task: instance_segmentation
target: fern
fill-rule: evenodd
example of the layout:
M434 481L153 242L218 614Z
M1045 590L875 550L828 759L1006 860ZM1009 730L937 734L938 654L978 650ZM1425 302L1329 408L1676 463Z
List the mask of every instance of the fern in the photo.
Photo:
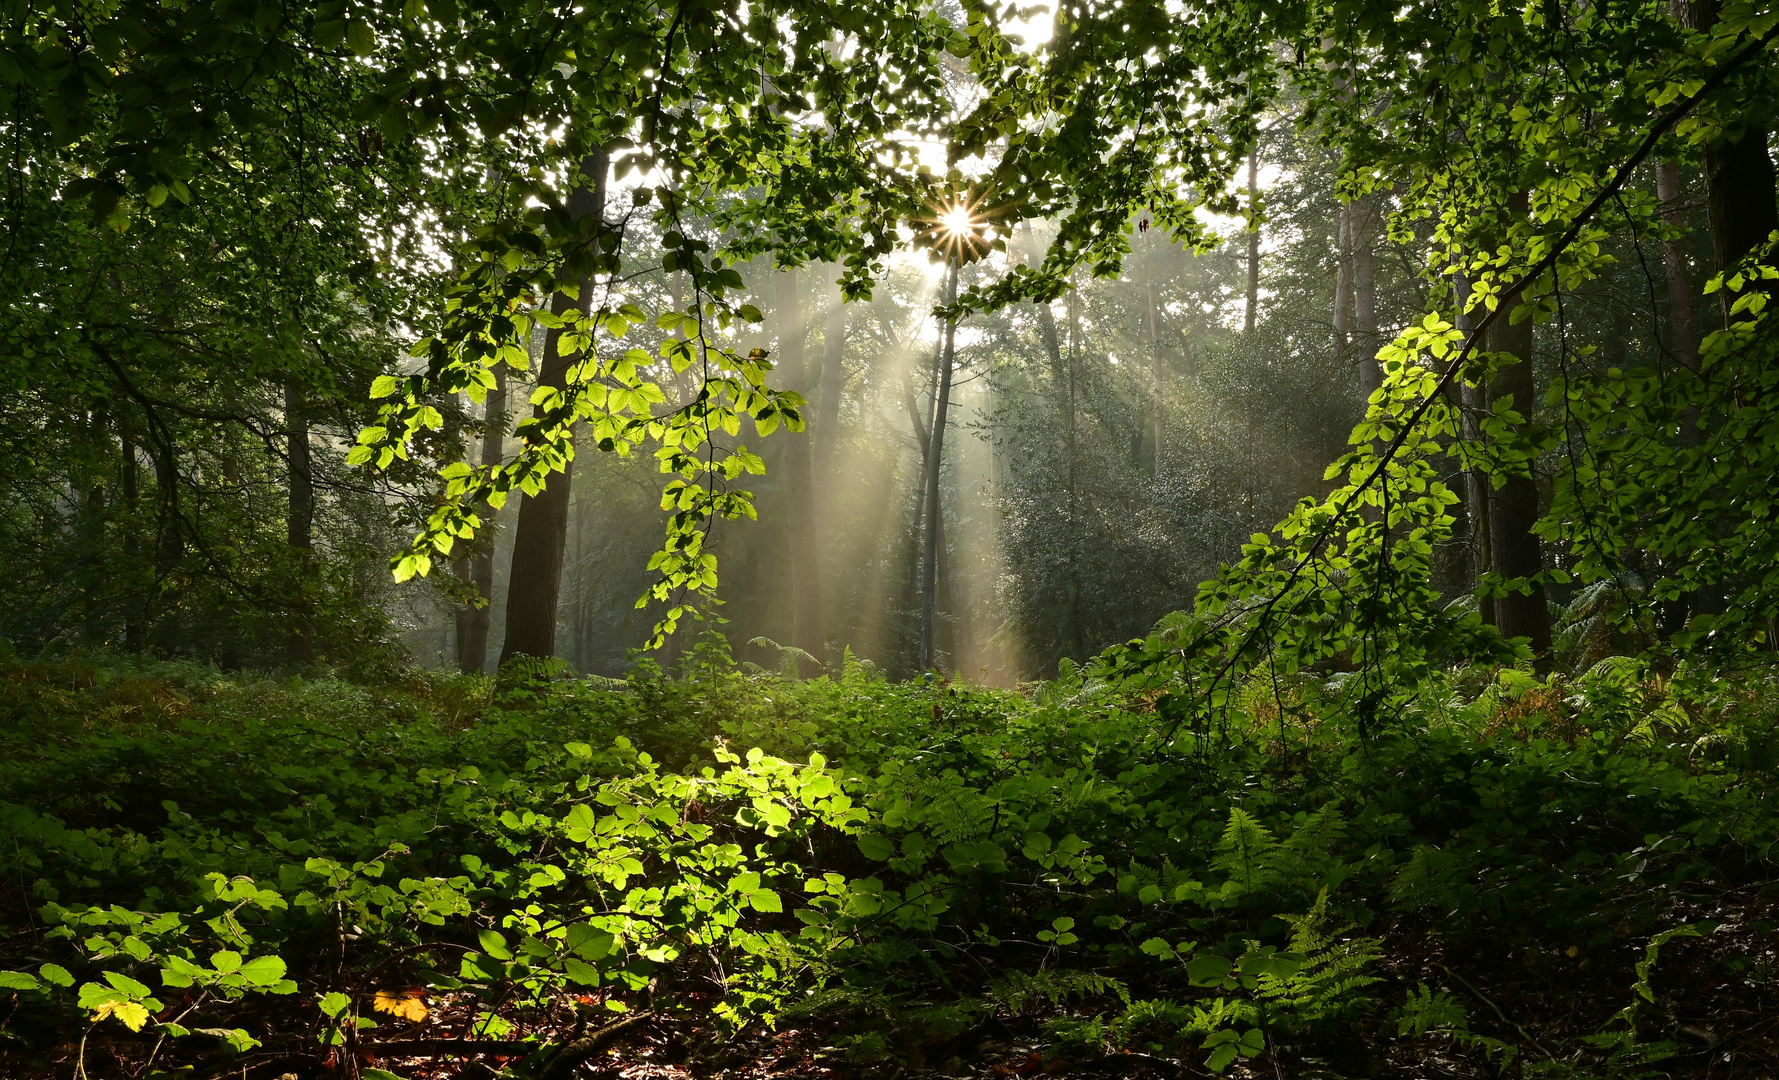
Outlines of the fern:
M1044 969L1031 973L1014 971L990 984L987 993L989 999L1000 1004L1016 1017L1035 1004L1061 1008L1071 1000L1115 996L1128 1006L1132 1002L1127 986L1118 980L1091 972L1063 969Z
M1279 875L1266 859L1278 845L1271 833L1243 809L1236 807L1231 809L1229 821L1219 842L1210 866L1227 874L1230 881L1237 884L1242 892L1252 892L1269 884Z
M1285 918L1294 925L1290 950L1304 959L1294 972L1260 975L1256 996L1271 1009L1281 1009L1298 1024L1308 1024L1345 1015L1369 1003L1370 997L1359 992L1381 981L1365 970L1382 958L1381 942L1374 938L1340 938L1351 926L1326 931L1328 890L1324 887L1308 914Z
M1418 988L1410 991L1403 1007L1395 1013L1398 1034L1419 1039L1432 1035L1444 1036L1458 1045L1481 1049L1505 1073L1519 1053L1519 1048L1510 1043L1472 1032L1469 1027L1468 1013L1455 999L1445 993L1433 991L1423 982Z

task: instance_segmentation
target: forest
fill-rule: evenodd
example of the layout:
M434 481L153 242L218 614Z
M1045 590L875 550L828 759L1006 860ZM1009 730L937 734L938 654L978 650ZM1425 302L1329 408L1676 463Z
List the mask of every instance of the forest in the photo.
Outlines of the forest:
M0 0L0 834L0 1078L73 1080L901 1080L916 1077L1749 1079L1779 1075L1779 325L1764 311L1779 290L1779 3L1739 0Z

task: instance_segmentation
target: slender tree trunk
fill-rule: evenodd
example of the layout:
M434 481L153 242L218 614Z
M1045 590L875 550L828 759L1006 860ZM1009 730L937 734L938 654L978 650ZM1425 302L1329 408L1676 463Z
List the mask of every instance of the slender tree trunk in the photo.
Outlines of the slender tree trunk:
M500 662L504 664L516 655L547 657L555 655L558 604L566 546L573 463L571 457L560 476L552 477L536 496L522 495L510 567L505 640ZM608 160L603 150L583 158L581 169L585 175L571 195L568 209L577 218L603 218ZM559 356L560 330L549 330L539 374L539 386L561 389L567 385L567 371L582 359L579 355ZM594 288L591 278L580 282L578 302L559 292L552 298L552 311L558 314L590 303Z
M1344 362L1350 346L1349 333L1351 312L1353 301L1353 203L1342 203L1339 221L1338 251L1333 318L1333 332L1337 357Z
M294 548L311 551L314 505L312 462L308 426L301 389L295 381L286 381L284 385L284 406L287 434L288 482L289 489L287 523L288 545Z
M955 321L948 318L945 322L935 382L933 418L929 431L925 493L925 532L921 564L922 570L920 638L917 669L924 672L933 670L936 664L938 563L943 537L940 484L945 428L947 423L954 357ZM954 264L948 271L945 298L947 306L955 301L958 271Z
M819 523L826 534L829 527L833 492L835 485L833 472L839 433L839 415L845 380L844 352L847 315L839 282L834 280L829 287L829 306L823 337L824 350L819 385L819 397L814 435L815 445L814 469Z
M1354 346L1358 351L1358 366L1361 401L1366 404L1382 384L1382 370L1376 356L1380 346L1376 302L1374 254L1376 228L1378 216L1376 208L1368 197L1361 197L1348 204L1352 217L1351 229L1352 255L1351 285L1353 294L1354 316L1353 320Z
M1490 493L1489 521L1492 568L1506 579L1530 577L1543 570L1539 538L1531 531L1539 517L1536 478L1529 474L1508 476L1504 484ZM1508 404L1529 422L1536 403L1532 356L1533 324L1530 318L1515 324L1505 312L1489 330L1489 349L1514 356L1518 361L1499 371L1492 382L1489 395L1491 408L1505 408ZM1549 609L1543 587L1532 585L1528 593L1512 592L1496 600L1496 625L1506 637L1528 637L1540 671L1548 670L1551 636ZM1520 218L1529 214L1528 194L1519 191L1510 198L1509 211Z
M793 612L791 644L814 657L818 666L826 664L826 649L822 597L822 565L813 459L812 432L785 432L785 463L789 501L789 521ZM806 331L797 270L793 268L777 274L777 298L779 333L779 368L787 386L810 397L811 383L805 353Z
M137 447L133 433L120 425L121 454L119 488L123 520L122 550L132 581L139 580L137 563L140 556L140 548L136 516L139 494ZM136 595L126 596L124 638L126 650L138 652L144 648L143 625L144 600Z
M481 606L465 605L457 614L457 660L460 671L479 674L485 670L494 580L495 513L484 504L478 507L477 514L483 523L475 552L469 559L467 578L482 602ZM504 428L506 408L506 374L504 364L494 368L496 384L485 399L480 461L483 466L499 465L504 459Z
M1479 468L1465 469L1465 489L1472 550L1472 588L1477 588L1492 564L1490 549L1489 481ZM1462 438L1470 444L1480 446L1482 441L1481 415L1487 390L1483 387L1460 382L1461 413L1460 420ZM1461 272L1453 281L1458 294L1454 324L1467 338L1474 328L1473 322L1465 307L1469 300L1470 282ZM1496 625L1495 597L1478 595L1479 613L1483 623Z
M1161 473L1165 431L1165 363L1160 334L1158 292L1156 279L1157 273L1152 261L1150 272L1147 276L1147 308L1151 366L1151 424L1155 475Z
M1260 239L1258 214L1257 153L1257 148L1248 155L1247 170L1248 199L1250 216L1247 238L1247 267L1246 300L1244 318L1244 332L1251 333L1255 328L1257 320L1260 261Z

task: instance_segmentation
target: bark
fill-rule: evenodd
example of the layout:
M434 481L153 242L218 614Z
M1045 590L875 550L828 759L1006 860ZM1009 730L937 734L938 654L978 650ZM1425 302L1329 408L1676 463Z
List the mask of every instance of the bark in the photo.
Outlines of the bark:
M1258 198L1257 177L1257 149L1248 155L1247 171L1249 210L1250 216L1247 238L1247 272L1244 332L1251 332L1255 329L1257 318L1260 260L1260 240L1257 202Z
M1726 271L1738 263L1779 228L1779 204L1776 200L1774 168L1768 150L1768 129L1752 122L1745 124L1739 137L1707 146L1703 156L1707 204L1713 253L1718 269ZM1710 30L1720 18L1721 4L1716 0L1671 0L1670 8L1682 23L1698 30ZM1735 295L1727 290L1720 291L1720 303L1726 325L1731 321L1729 311Z
M1349 333L1352 304L1352 250L1352 203L1343 203L1339 221L1338 254L1333 319L1333 334L1338 357L1344 361L1350 346Z
M791 560L792 622L791 644L814 657L818 666L825 664L826 652L822 597L822 557L818 526L811 431L785 432L785 464L789 503L789 536ZM805 357L805 325L796 268L777 274L777 299L779 334L779 369L788 388L810 397L810 380Z
M289 488L287 522L288 546L311 551L313 544L312 532L314 511L313 476L308 424L301 389L294 381L286 381L284 388L284 407L287 435L288 483Z
M943 538L940 491L940 478L955 353L955 320L946 319L943 330L943 340L936 372L933 417L929 432L925 480L925 529L921 566L922 575L920 636L917 669L923 672L933 670L936 664L938 562ZM956 301L957 268L952 266L947 277L945 304Z
M536 496L522 495L510 566L505 641L499 663L504 664L515 656L550 657L556 653L557 613L567 535L572 473L572 457L560 476L553 476ZM581 170L592 183L590 190L583 180L569 198L569 210L575 218L603 217L608 160L603 150L584 158ZM579 354L559 356L560 331L553 329L547 334L538 385L560 389L567 385L567 373L581 358ZM585 279L579 284L579 301L559 292L552 298L552 311L558 314L590 302L593 292L593 280Z
M1534 576L1543 570L1539 538L1531 532L1539 517L1537 484L1529 469L1527 475L1510 475L1502 486L1491 491L1489 501L1490 554L1493 570L1508 579ZM1512 355L1518 360L1498 372L1488 389L1491 408L1507 408L1506 398L1511 397L1511 408L1529 420L1536 402L1532 355L1533 323L1529 318L1516 324L1504 313L1489 330L1489 350ZM1551 635L1550 615L1543 587L1533 584L1528 594L1514 591L1496 599L1496 625L1506 637L1528 637L1539 671L1548 670ZM1509 212L1524 218L1529 212L1529 197L1522 191L1511 197Z
M460 671L479 674L485 670L488 638L490 627L494 572L494 512L483 503L476 511L483 524L476 551L469 559L468 580L484 603L480 606L466 605L457 613L457 660ZM504 459L504 428L506 408L506 380L505 365L494 368L496 385L485 398L484 423L480 460L483 466L499 465Z

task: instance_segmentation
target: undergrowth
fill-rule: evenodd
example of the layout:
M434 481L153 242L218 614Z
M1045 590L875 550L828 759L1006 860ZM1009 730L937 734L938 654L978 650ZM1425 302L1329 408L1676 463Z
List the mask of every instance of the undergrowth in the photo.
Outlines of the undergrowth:
M264 679L106 657L11 665L0 676L0 1073L10 1076L344 1075L379 1057L379 1045L422 1029L533 1047L507 1055L506 1073L537 1076L574 1016L643 1012L684 1020L692 1055L714 1055L736 1034L793 1023L827 1023L855 1069L941 1059L995 1025L1043 1023L1056 1060L1134 1053L1216 1072L1269 1058L1277 1068L1344 1060L1363 1039L1409 1042L1493 1069L1590 1076L1637 1075L1676 1050L1659 1006L1657 952L1699 928L1678 917L1689 894L1772 876L1774 727L1769 673L1653 672L1639 661L1610 657L1574 679L1466 668L1424 684L1405 712L1363 738L1327 683L1305 678L1260 681L1218 728L1158 741L1157 702L1080 674L1020 693L934 682L891 684L858 663L814 681L736 668L708 646L674 679L646 663L624 684L534 666L494 680L415 673L387 685ZM1620 1012L1557 1045L1504 1025L1460 983L1403 979L1395 951L1415 934L1447 949L1590 961L1620 988Z

